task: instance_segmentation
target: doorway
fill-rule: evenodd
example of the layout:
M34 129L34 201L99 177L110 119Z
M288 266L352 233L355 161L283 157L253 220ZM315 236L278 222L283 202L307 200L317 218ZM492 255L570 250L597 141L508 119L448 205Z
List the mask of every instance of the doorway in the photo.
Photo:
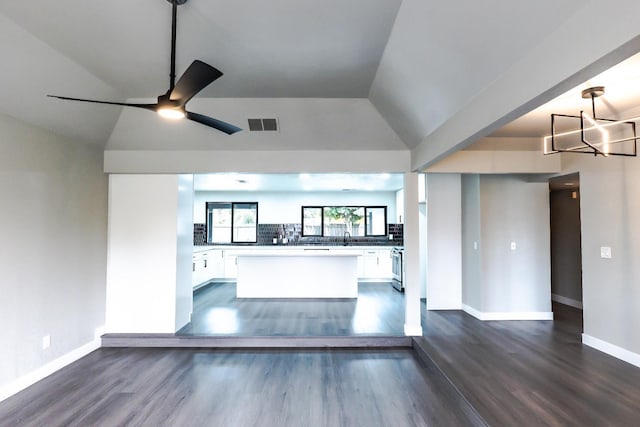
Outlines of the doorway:
M578 173L557 177L549 179L550 203L551 281L551 295L555 313L557 304L562 304L563 313L572 313L580 316L580 325L582 329L582 266L581 243L580 200L580 182Z

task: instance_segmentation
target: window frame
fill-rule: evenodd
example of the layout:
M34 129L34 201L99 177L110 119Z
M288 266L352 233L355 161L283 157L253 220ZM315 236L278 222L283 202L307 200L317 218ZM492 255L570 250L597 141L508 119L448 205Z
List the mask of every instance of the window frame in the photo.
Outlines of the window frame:
M364 225L364 235L360 236L351 236L354 237L384 237L388 236L388 207L383 205L303 205L301 208L301 237L332 237L325 235L325 208L364 208L364 214L363 223ZM384 234L370 234L367 232L368 228L368 222L367 211L370 209L383 209L384 215ZM309 234L305 233L305 208L317 209L321 209L321 213L320 234Z
M207 233L206 236L206 240L207 244L214 245L246 244L256 244L258 241L258 227L259 223L258 218L259 209L258 202L246 201L233 202L223 201L207 201L205 204L205 221ZM209 218L210 206L214 205L230 205L231 214L230 237L230 242L213 242L211 239L211 226ZM256 218L254 239L251 241L241 240L243 241L236 241L235 237L235 210L237 205L255 205L255 214Z

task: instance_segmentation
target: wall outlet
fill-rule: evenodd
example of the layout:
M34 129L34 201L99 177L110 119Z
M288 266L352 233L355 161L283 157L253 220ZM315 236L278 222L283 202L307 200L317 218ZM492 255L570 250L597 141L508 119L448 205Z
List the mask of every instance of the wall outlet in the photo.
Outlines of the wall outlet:
M511 242L510 247L511 250L515 251L517 247L516 246L516 242Z
M473 249L476 250L478 249L478 243L479 242L475 241L473 243Z
M611 247L601 247L600 250L600 254L601 258L609 259L613 258L612 257Z
M51 343L51 337L50 335L46 335L42 337L42 350L47 349L50 347Z
M393 236L394 238L393 234L389 234L389 240L393 240Z

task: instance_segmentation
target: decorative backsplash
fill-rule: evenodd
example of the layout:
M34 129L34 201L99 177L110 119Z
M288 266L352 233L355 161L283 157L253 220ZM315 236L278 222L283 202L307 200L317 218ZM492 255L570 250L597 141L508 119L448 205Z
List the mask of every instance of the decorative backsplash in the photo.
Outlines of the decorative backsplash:
M289 224L258 224L258 236L256 245L260 246L273 245L281 245L285 244L280 236L286 237L286 245L315 245L338 246L345 245L344 237L301 237L301 224L297 223L291 223ZM348 244L354 246L403 246L403 224L387 224L387 234L393 236L393 239L389 239L388 236L372 237L352 237L348 238ZM194 245L198 246L207 245L206 238L206 224L196 223L194 226Z

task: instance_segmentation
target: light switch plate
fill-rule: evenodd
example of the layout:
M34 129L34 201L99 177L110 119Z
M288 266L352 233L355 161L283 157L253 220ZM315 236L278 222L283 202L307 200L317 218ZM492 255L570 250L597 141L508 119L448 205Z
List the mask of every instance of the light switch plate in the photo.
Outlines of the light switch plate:
M601 258L611 259L612 257L611 247L600 247L600 254Z
M516 242L511 242L510 247L511 250L516 250Z

